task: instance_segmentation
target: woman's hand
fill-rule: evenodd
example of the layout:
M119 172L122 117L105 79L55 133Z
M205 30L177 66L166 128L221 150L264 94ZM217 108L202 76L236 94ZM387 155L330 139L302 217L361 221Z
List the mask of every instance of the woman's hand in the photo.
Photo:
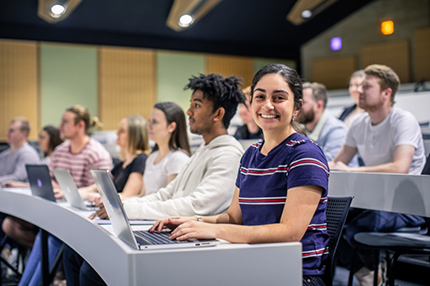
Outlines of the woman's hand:
M197 221L197 217L191 216L193 217L171 217L164 219L159 220L147 231L152 232L160 232L164 229L174 229L179 225L188 221Z
M194 220L190 220L183 223L176 227L172 232L168 239L181 241L186 240L193 241L199 239L214 239L219 235L217 235L220 225L213 224L209 223L198 222Z

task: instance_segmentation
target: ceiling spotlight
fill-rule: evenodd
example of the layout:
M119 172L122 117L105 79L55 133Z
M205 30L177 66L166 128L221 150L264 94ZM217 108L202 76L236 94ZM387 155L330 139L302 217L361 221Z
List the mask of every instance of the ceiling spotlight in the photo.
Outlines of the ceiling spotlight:
M194 20L192 16L187 14L183 15L179 18L178 24L179 26L185 28L183 27L187 27L190 26L193 22Z
M63 5L59 4L56 4L51 7L51 14L50 12L51 17L55 18L59 18L60 17L64 14L65 10L65 7Z
M311 17L312 15L312 11L310 10L303 10L301 14L302 18L307 19Z

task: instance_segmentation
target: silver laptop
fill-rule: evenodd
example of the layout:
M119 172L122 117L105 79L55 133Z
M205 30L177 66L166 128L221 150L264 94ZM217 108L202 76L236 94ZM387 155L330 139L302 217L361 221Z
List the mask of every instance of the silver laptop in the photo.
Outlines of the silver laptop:
M133 248L142 250L159 249L165 249L191 247L201 247L214 246L218 244L219 240L179 241L173 240L168 240L169 232L151 233L147 231L132 231L131 227L113 182L109 170L93 169L91 171L102 199L105 208L110 218L110 219L114 233L122 240Z
M33 196L38 196L51 201L56 202L55 196L53 190L49 169L47 165L32 165L26 164L25 166L26 168L28 179Z
M86 204L80 195L77 187L71 175L69 170L52 169L58 183L63 191L67 201L71 206L82 210L93 211L97 209L96 207L91 205L89 202Z

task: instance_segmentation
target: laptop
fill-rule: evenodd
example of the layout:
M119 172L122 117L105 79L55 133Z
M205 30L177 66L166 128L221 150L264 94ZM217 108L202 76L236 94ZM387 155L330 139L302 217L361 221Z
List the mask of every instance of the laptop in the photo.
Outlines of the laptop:
M218 244L219 240L207 240L185 241L168 240L169 232L153 233L146 231L132 231L126 214L123 207L117 191L112 180L111 175L109 170L95 169L91 169L92 176L93 176L102 199L105 208L109 216L114 233L122 240L133 248L140 250L167 249L190 247L203 247L214 246Z
M48 166L46 165L29 165L25 165L30 186L33 195L41 197L50 201L56 202L56 201L51 181L51 178Z
M63 191L67 201L71 206L79 209L89 211L93 211L98 208L89 204L85 204L84 200L80 196L78 189L71 175L69 170L52 169L58 183Z

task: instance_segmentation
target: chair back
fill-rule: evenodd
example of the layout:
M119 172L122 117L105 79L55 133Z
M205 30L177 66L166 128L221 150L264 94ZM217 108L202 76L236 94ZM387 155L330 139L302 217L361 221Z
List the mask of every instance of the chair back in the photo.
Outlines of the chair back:
M328 286L332 285L334 266L334 258L336 251L340 238L345 221L353 198L352 196L344 197L333 197L329 196L327 202L326 212L327 232L330 237L328 245L329 249L329 253L328 258L325 264L326 266L325 273L323 277L324 282Z
M424 175L430 175L430 152L428 156L427 155L426 163L423 169L421 174Z

